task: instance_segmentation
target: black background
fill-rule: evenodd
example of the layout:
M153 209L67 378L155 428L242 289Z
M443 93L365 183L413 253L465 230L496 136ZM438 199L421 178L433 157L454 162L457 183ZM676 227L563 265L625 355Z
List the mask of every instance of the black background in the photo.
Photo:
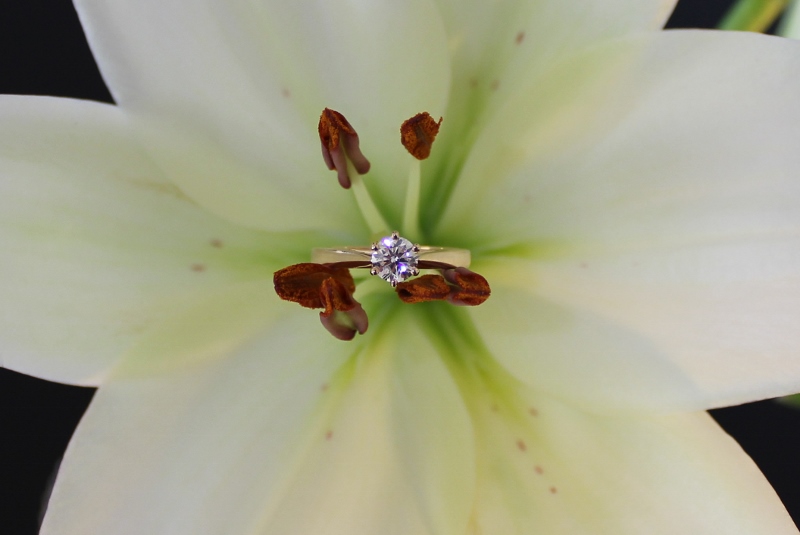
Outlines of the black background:
M11 535L35 535L44 493L74 429L92 397L94 390L46 382L0 368L0 533ZM0 0L0 93L67 96L111 102L110 94L104 85L90 53L70 0ZM796 522L800 523L800 410L789 409L774 402L767 401L715 411L711 413L755 460L780 495ZM726 0L681 0L668 26L673 27L714 27L732 1Z

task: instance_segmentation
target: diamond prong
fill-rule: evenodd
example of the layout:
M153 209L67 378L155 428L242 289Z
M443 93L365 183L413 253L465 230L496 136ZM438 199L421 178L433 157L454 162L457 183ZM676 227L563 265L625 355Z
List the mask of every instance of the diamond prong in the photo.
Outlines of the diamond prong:
M374 276L378 274L378 271L375 269L371 269L369 274Z
M420 251L420 246L417 244L415 244L412 249L414 253L419 253Z
M399 239L400 235L398 231L393 231L391 235L392 239L396 240Z
M416 276L420 274L420 270L416 268L413 268L411 272L412 276Z
M392 281L389 281L392 287L392 288L396 288L398 284L398 281L394 280L390 280Z
M371 246L371 250L373 251L377 251L379 248L378 244L377 243L373 243Z

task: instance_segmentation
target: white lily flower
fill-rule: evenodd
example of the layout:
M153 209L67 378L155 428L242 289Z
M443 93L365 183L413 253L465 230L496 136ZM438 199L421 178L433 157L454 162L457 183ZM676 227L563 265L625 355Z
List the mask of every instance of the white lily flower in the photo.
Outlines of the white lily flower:
M535 1L370 0L278 1L75 0L87 37L118 106L53 98L0 98L0 215L3 366L50 380L100 386L67 451L42 528L42 534L551 534L798 533L788 514L754 464L703 410L800 391L800 155L795 142L800 132L800 43L769 36L701 31L659 31L675 0ZM388 286L371 278L356 290L370 316L370 331L348 343L333 340L310 312L275 296L272 272L309 259L311 248L368 243L372 237L357 203L320 161L317 120L324 107L342 111L356 128L373 168L363 177L382 219L418 231L411 239L471 250L474 268L490 281L494 296L478 308L462 309L446 303L402 305ZM421 110L445 119L430 159L421 164L421 193L414 195L415 162L399 144L398 125Z

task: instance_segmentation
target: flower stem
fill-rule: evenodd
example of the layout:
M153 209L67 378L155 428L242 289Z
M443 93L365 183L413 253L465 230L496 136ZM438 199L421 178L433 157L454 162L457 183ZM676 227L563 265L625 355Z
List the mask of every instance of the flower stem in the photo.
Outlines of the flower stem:
M367 189L362 176L356 170L349 158L347 161L347 168L351 183L351 188L362 215L372 235L377 236L388 234L389 230L389 226L374 203Z
M719 24L719 28L725 30L733 30L759 32L763 32L767 30L781 14L788 4L788 0L739 0L727 13Z
M411 239L420 239L419 214L420 189L421 175L421 165L419 160L414 159L410 169L407 185L406 199L405 204L402 227L404 236L408 236Z

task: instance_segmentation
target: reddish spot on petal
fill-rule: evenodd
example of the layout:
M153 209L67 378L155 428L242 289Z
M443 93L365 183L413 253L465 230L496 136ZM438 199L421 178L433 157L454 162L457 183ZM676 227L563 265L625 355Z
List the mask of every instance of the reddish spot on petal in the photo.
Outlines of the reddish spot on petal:
M320 391L325 392L329 387L330 386L326 383L325 383L320 386Z
M581 262L580 264L580 268L584 269L588 268L588 263L586 262Z
M534 470L537 474L542 475L543 473L543 469L542 467L537 465L537 466L534 467Z
M333 436L333 432L332 430L328 430L325 436L326 441L327 440L331 440Z
M218 248L222 248L224 244L222 240L218 239L213 239L209 242L212 247Z
M519 439L516 444L517 444L518 449L522 452L525 452L527 449L526 443L523 440Z
M495 404L494 403L491 407L492 412L496 412L495 413L499 412L499 407Z
M556 487L551 486L549 489L550 493L552 494L556 494L558 492Z
M289 90L285 88L283 88L281 93L284 98L290 98L291 96L291 94Z
M470 88L474 89L478 87L479 83L477 78L472 78L469 80L469 84Z
M497 91L497 88L498 90L500 84L499 80L495 80L491 83L491 87L490 85L492 91Z
M206 270L206 266L204 264L196 263L191 265L191 269L192 271L197 272L203 272Z
M515 39L515 43L518 45L522 43L524 41L525 37L525 32L523 31L519 31L521 32L518 32Z
M530 408L529 409L529 413L530 415L535 417L539 415L539 413L537 409L532 407Z

